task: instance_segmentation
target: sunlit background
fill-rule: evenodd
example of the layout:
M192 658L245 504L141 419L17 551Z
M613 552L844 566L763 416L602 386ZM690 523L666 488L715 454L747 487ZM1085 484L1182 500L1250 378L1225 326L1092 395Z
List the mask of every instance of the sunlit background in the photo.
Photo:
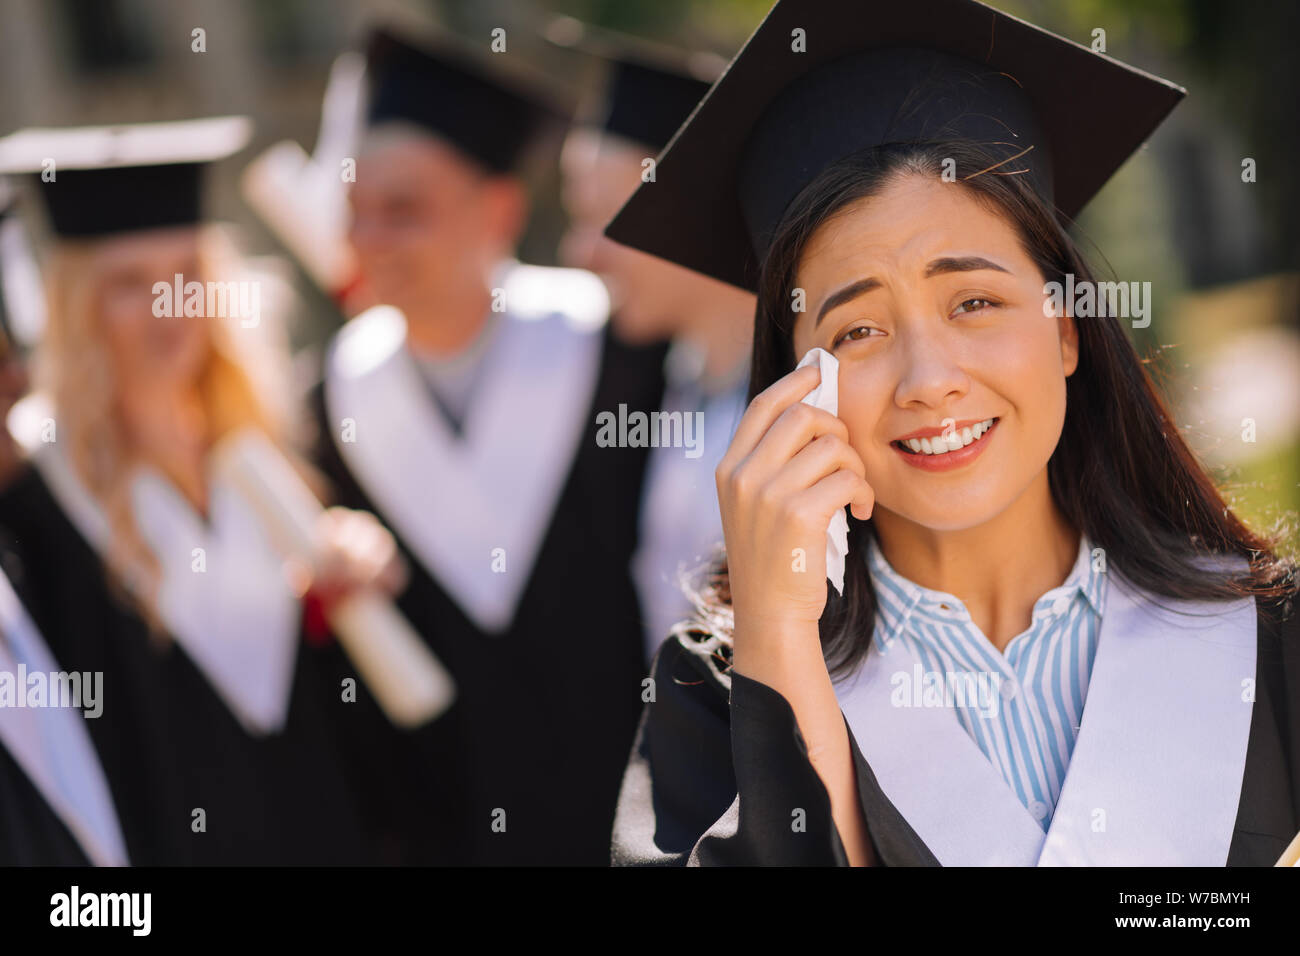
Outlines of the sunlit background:
M1190 92L1171 118L1089 207L1077 235L1103 275L1120 281L1150 281L1154 298L1150 327L1131 331L1170 398L1180 427L1223 483L1242 516L1261 531L1300 506L1300 180L1294 164L1300 153L1300 72L1292 50L1300 29L1300 4L1288 0L1230 3L1219 0L1002 0L994 5L1075 40L1180 83ZM285 251L240 198L240 166L274 143L290 138L310 153L317 137L321 100L334 58L378 19L442 26L486 43L493 28L505 27L511 52L532 59L576 95L589 75L573 53L547 44L539 35L551 18L561 14L674 44L731 56L766 12L767 0L462 0L0 0L0 135L24 126L132 122L246 112L258 123L255 143L216 173L209 209L219 218L239 224L249 253L280 256ZM537 178L535 216L520 253L525 260L551 264L563 223L553 168ZM342 318L302 270L292 266L302 300L294 341L302 348L317 346ZM206 53L191 51L191 31L206 30ZM1243 161L1254 160L1256 182L1243 182Z

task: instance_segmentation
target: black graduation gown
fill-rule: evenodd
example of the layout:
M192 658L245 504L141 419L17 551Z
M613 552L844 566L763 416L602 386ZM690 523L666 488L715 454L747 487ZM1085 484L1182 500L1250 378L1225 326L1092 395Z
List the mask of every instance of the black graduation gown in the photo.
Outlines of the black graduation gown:
M403 533L363 491L331 443L322 385L310 396L320 435L317 463L334 485L336 504L374 512L394 533L410 571L410 582L397 604L456 680L459 698L445 715L413 731L397 731L383 717L358 676L358 704L346 714L344 730L367 779L371 812L391 820L391 842L401 862L486 865L608 865L610 835L619 784L640 713L644 661L639 608L628 564L636 544L637 510L649 449L597 447L595 413L626 403L631 409L656 410L662 397L665 347L630 347L616 340L606 326L596 388L587 415L587 425L512 624L503 634L482 633L402 541ZM344 654L337 652L339 674L355 675ZM492 829L496 811L504 811L505 832ZM575 632L591 635L585 647L573 647Z
M769 686L733 673L730 695L698 647L674 638L665 642L652 667L658 699L645 707L620 796L611 854L615 865L847 865L847 858L832 819L829 796L809 760L793 712L785 698ZM1257 599L1257 681L1240 802L1226 865L1272 866L1300 826L1300 610L1282 622L1276 606ZM877 860L885 866L938 866L938 860L884 793L849 729L862 809ZM790 807L806 809L806 833L792 830Z
M193 663L174 642L161 643L109 585L100 558L71 523L34 467L0 493L0 551L7 575L62 669L103 673L103 714L86 722L115 803L129 858L134 865L319 864L366 863L374 859L355 791L336 743L330 738L325 713L337 696L317 668L321 652L300 642L288 721L282 733L257 738L246 732ZM21 796L37 829L28 845L7 838L25 858L41 863L70 862L73 858L40 808ZM192 832L192 812L199 807L206 812L206 832ZM5 762L0 761L0 789L10 786Z
M0 866L87 866L91 863L74 837L4 746L0 744Z

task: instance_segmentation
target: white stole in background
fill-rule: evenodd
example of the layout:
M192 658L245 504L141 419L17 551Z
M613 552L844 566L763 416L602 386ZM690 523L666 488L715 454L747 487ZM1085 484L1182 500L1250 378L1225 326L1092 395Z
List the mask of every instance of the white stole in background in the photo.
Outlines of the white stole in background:
M440 412L407 349L405 319L397 309L380 306L356 317L340 333L326 362L325 399L331 437L351 474L409 549L483 633L501 633L512 623L582 440L595 424L588 414L600 369L602 305L593 299L590 276L551 276L573 271L520 266L507 273L507 311L497 329L460 436L455 435ZM565 308L540 307L541 302L558 300ZM538 284L552 291L539 299ZM569 302L565 290L577 293Z
M288 717L300 631L301 602L286 578L284 562L251 504L219 474L209 475L210 523L206 523L170 482L152 468L139 467L131 483L133 514L141 535L160 563L162 573L157 610L165 627L247 731L255 735L279 732ZM31 457L69 520L101 557L106 553L112 533L106 514L82 483L58 443L36 445Z
M81 710L50 706L39 708L0 707L0 742L76 840L91 863L100 866L123 866L129 863L113 800ZM0 572L0 671L16 675L20 660L29 673L38 672L48 675L61 670L4 575ZM17 693L26 693L27 688L19 685ZM112 691L101 687L106 697Z

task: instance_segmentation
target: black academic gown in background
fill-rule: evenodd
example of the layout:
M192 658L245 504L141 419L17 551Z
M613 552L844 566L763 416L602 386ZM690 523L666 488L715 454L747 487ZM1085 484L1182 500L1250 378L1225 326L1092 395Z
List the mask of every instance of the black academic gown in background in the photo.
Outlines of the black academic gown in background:
M847 856L832 820L829 795L809 760L793 711L783 696L767 685L732 672L730 693L698 643L673 638L664 643L653 665L657 700L646 705L621 792L611 852L615 865L847 865ZM1300 827L1300 610L1282 622L1278 606L1257 599L1257 681L1239 805L1226 865L1272 866ZM937 866L938 860L886 795L849 729L861 807L879 866ZM807 811L804 831L792 827L791 807Z
M75 838L6 749L0 744L0 866L89 866L90 861Z
M397 605L457 681L458 700L445 715L413 731L394 730L358 679L358 704L336 712L367 780L370 813L390 819L394 862L487 865L608 865L610 835L619 785L640 712L644 665L639 608L629 566L636 543L637 511L649 448L598 448L595 415L625 403L633 410L656 411L662 396L665 347L637 348L621 344L605 327L601 363L583 435L512 623L500 634L484 634L403 542L403 531L363 491L331 441L323 390L318 386L310 399L321 433L316 463L333 483L337 504L373 512L393 531L410 572L410 583ZM341 650L336 656L340 675L356 676ZM497 810L504 810L504 833L492 828Z
M322 864L368 863L376 859L345 763L329 733L325 711L338 694L317 670L321 652L300 641L288 721L282 733L261 737L248 734L178 644L151 636L144 621L110 589L100 558L67 518L36 469L30 468L0 495L0 558L13 585L62 670L103 672L103 714L86 722L116 806L129 858L133 865ZM0 757L0 791L7 813L10 795L38 825L26 838L0 827L6 850L25 862L81 862L61 825L13 773L12 762ZM192 811L200 807L206 812L206 832L192 832Z

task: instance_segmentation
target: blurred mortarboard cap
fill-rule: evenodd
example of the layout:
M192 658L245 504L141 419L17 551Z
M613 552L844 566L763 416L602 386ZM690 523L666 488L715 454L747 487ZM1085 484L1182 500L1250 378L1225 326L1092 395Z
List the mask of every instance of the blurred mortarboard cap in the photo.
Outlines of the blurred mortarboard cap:
M795 196L825 168L860 151L895 143L974 141L993 151L1002 165L995 172L1026 175L1039 194L1071 220L1163 120L1186 92L1180 87L972 0L798 0L779 0L659 160L655 182L642 184L605 231L610 238L753 291L760 261L776 225ZM980 171L957 170L958 178Z
M545 30L546 39L559 46L579 50L606 62L608 70L603 95L593 117L593 124L606 131L660 151L703 98L722 71L726 61L710 51L689 51L563 17L554 17Z
M514 172L531 145L550 127L567 123L570 112L567 102L545 77L519 64L516 57L507 65L502 54L486 54L450 34L401 35L385 26L372 31L366 51L370 88L366 119L370 127L393 119L413 123L442 137L494 173Z
M74 128L28 128L0 140L0 172L34 174L54 232L66 238L89 238L146 229L197 224L201 219L202 172L206 165L237 152L251 137L252 125L247 117L229 116L185 121Z

